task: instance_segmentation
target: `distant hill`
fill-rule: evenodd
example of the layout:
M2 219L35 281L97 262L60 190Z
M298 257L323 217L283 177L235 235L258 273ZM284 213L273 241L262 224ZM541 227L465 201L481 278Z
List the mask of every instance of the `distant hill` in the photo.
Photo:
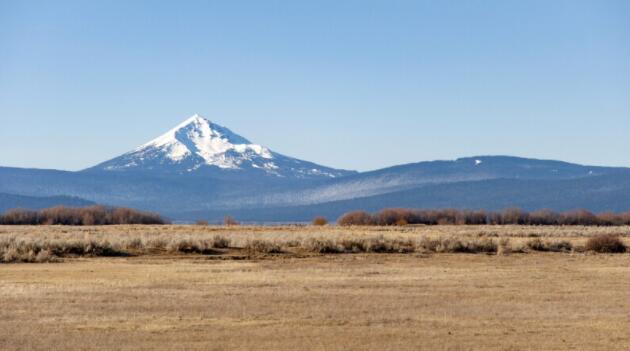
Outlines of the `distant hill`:
M0 193L0 213L4 213L8 210L16 208L21 208L37 210L61 205L71 207L83 207L93 205L96 203L89 201L74 197L64 196L38 197Z
M324 216L330 220L335 220L346 212L356 210L377 211L384 208L397 208L435 209L443 208L498 210L516 207L531 211L542 209L552 209L558 211L566 211L576 209L586 209L596 212L624 212L630 210L630 173L587 178L564 180L534 180L500 179L447 183L428 185L406 190L371 196L307 205L223 210L180 212L169 214L176 219L191 221L201 217L211 221L220 222L225 215L233 216L243 221L264 222L286 222L297 221L306 222L317 216Z
M500 179L529 180L566 180L597 177L603 175L626 174L630 169L622 168L585 166L558 161L542 160L505 156L479 156L475 157L463 158L452 161L433 161L402 165L347 176L339 179L335 179L306 187L298 191L291 189L285 192L277 191L261 200L266 204L301 205L365 197L421 187L430 185Z
M332 219L345 211L354 209L377 210L384 207L499 209L507 207L520 207L530 210L545 208L560 210L583 208L595 211L613 210L620 211L630 210L630 168L587 166L558 161L504 156L480 156L400 165L362 173L332 168L288 157L257 144L205 118L195 115L161 136L125 154L85 170L77 172L0 167L0 193L42 198L61 196L65 199L80 198L86 201L115 206L124 206L159 212L175 220L218 219L227 214L253 221L289 221L308 220L315 215L326 215ZM0 208L13 207L14 200L0 198Z

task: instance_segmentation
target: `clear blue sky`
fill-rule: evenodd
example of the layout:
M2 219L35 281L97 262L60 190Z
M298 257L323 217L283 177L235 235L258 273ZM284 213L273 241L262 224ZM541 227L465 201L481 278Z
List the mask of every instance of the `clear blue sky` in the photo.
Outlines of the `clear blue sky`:
M630 1L549 1L363 1L57 1L0 0L0 165L77 170L87 167L132 149L167 130L196 112L256 142L288 155L336 167L365 170L402 163L485 154L505 154L565 160L591 164L630 165Z

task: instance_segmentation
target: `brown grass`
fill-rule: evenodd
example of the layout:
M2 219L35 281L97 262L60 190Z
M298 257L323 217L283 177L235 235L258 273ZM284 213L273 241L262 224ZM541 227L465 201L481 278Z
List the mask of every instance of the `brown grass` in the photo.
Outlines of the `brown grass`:
M0 264L0 350L43 350L54 349L111 350L304 349L313 350L358 349L372 350L461 349L629 349L630 271L627 255L589 254L582 251L607 252L630 239L630 227L480 226L393 226L389 227L283 226L276 227L183 225L125 226L0 226L0 260L13 263L38 262L42 264Z
M301 259L210 260L202 256L93 258L70 260L66 264L0 265L0 350L294 350L420 350L565 350L621 350L629 348L630 269L626 255L570 255L547 253L501 256L450 254L431 255L418 253L402 255L365 254L317 256Z

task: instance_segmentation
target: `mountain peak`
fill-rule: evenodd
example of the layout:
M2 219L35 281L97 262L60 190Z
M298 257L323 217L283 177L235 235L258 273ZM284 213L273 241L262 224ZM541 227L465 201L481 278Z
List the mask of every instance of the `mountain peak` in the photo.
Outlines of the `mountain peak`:
M212 124L212 122L206 118L196 113L195 114L191 116L185 120L177 126L174 128L177 129L183 127L190 124L200 124L204 123L208 124Z
M108 171L161 171L169 173L176 173L193 172L204 169L243 170L283 177L312 178L331 178L352 173L344 170L338 170L291 158L274 152L264 146L252 143L247 139L218 124L214 123L198 114L194 114L170 130L158 137L119 157L99 165L93 168Z

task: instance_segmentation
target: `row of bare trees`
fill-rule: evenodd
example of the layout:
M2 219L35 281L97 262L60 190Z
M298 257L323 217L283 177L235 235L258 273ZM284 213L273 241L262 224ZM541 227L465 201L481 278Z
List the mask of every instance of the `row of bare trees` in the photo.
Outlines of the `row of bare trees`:
M356 225L380 225L384 226L413 224L436 225L478 225L482 224L499 225L573 225L596 226L611 226L630 225L630 212L622 213L614 213L610 212L597 214L584 210L577 210L559 213L549 210L544 210L529 212L519 209L508 209L497 212L460 210L454 209L430 210L421 210L393 208L382 210L373 214L363 211L355 211L344 214L338 220L338 224L343 226Z
M167 224L166 220L156 213L140 211L128 208L117 208L101 206L95 206L80 208L75 208L59 206L40 210L13 209L8 211L0 216L0 224L5 225L103 225L126 224Z

